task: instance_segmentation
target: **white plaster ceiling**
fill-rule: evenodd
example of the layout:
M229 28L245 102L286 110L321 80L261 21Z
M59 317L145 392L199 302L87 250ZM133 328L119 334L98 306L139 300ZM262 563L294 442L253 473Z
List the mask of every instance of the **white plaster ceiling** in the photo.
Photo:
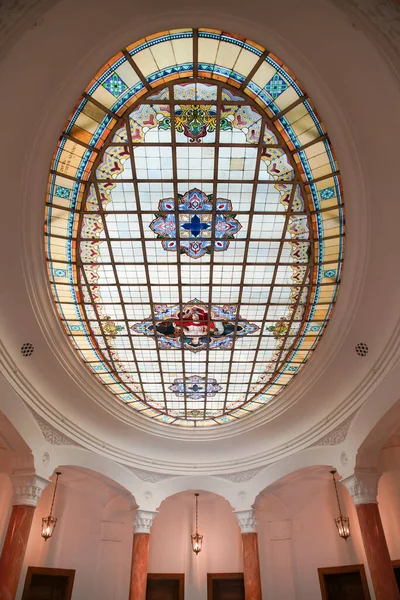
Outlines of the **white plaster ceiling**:
M398 300L400 284L397 265L398 249L397 154L399 87L382 52L329 1L307 0L303 3L287 0L276 5L259 1L252 4L251 10L241 2L233 2L228 11L207 0L200 6L182 9L179 3L136 6L125 0L121 0L111 19L109 5L103 0L84 2L60 0L34 27L20 34L0 65L0 80L7 83L2 99L2 203L0 268L2 280L0 303L1 362L3 373L20 397L70 437L79 431L80 441L100 450L103 442L122 463L125 456L147 459L175 466L216 461L233 465L269 454L268 461L308 446L339 424L363 403L397 359ZM109 56L144 35L170 27L211 25L252 38L279 56L301 80L325 122L336 151L342 173L347 212L347 248L342 287L332 321L314 357L289 389L261 416L246 418L242 424L220 428L217 432L175 433L163 426L156 427L111 405L108 398L74 357L56 319L47 288L42 245L43 210L48 166L63 124L88 81ZM20 348L24 342L32 342L36 348L31 358L21 357ZM367 343L370 349L366 358L358 357L353 347L359 342ZM397 386L392 386L387 393L396 394Z

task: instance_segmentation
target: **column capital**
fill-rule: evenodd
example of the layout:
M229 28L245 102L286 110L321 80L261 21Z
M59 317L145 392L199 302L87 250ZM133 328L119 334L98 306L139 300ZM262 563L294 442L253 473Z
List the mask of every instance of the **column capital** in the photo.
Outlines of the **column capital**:
M245 510L235 511L235 514L237 518L241 532L242 533L257 533L257 523L255 517L254 510L252 509Z
M43 491L50 482L50 481L35 474L15 474L11 476L14 492L13 499L13 505L19 505L36 507Z
M381 475L379 472L371 470L372 471L364 470L356 471L354 474L339 481L346 487L350 494L355 505L377 503L378 482Z
M142 510L138 508L134 512L133 523L134 533L139 533L150 534L151 528L154 520L158 513L157 511Z

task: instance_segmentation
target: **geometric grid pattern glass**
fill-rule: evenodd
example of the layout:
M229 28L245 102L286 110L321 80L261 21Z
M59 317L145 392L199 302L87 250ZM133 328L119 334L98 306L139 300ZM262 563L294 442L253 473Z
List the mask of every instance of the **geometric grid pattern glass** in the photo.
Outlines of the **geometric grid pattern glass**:
M59 317L75 352L115 400L157 422L180 427L207 427L232 423L274 402L283 401L280 395L311 358L328 324L338 293L342 271L345 229L341 181L337 163L325 127L298 81L276 56L248 39L210 29L187 29L168 31L142 39L113 56L88 85L65 126L52 161L47 191L44 239L49 282Z

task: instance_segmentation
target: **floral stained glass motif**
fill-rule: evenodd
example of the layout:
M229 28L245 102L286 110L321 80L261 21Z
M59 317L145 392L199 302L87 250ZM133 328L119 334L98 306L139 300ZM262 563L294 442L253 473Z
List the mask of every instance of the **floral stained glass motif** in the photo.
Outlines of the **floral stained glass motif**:
M235 338L254 333L258 330L258 326L249 323L236 314L236 307L232 306L219 307L212 304L210 312L208 305L196 299L184 305L181 310L180 305L169 306L165 305L155 306L153 317L155 324L149 320L132 326L134 332L154 337L154 327L159 341L159 347L163 349L176 348L183 348L195 353L207 349L227 349L232 348Z
M178 211L180 247L180 252L184 253L193 258L199 258L206 253L210 254L211 238L215 238L213 243L215 251L225 251L229 246L229 239L240 230L241 226L232 213L232 203L228 200L218 198L214 204L212 194L208 195L195 188L182 195L178 195ZM159 238L168 240L161 243L165 251L177 251L176 214L167 214L175 210L175 202L173 198L169 198L160 201L159 208L160 214L156 214L154 219L150 225L151 230L157 234Z
M282 394L313 355L327 326L335 304L342 275L345 228L340 173L325 127L303 87L277 57L245 38L204 28L195 31L189 28L160 33L138 41L112 57L89 84L65 126L52 160L47 191L44 239L49 283L57 311L73 349L114 401L158 423L182 427L206 427L232 423L286 397Z
M173 384L168 388L178 397L185 397L185 394L189 399L196 400L200 400L205 398L205 396L212 397L219 392L222 388L217 382L217 380L213 378L209 378L193 375L186 378L176 378Z

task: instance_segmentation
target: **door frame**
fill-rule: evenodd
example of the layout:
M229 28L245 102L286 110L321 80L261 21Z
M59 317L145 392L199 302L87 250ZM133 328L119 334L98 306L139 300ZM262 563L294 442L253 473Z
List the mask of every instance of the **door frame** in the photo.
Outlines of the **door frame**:
M364 566L363 564L357 564L355 565L351 565L336 567L318 568L318 572L319 580L321 591L322 600L328 600L325 584L324 575L329 574L337 574L353 572L360 572L361 578L365 600L370 600L370 594Z
M179 600L184 600L184 587L185 577L184 573L175 573L177 574L171 573L147 573L147 579L171 579L179 581Z
M75 575L75 570L73 569L46 568L42 567L35 567L29 566L27 572L24 588L21 600L27 600L29 591L31 586L32 579L34 575L41 575L62 576L68 578L68 583L66 591L66 600L71 600L73 586Z
M207 600L213 600L213 579L244 579L244 575L242 571L241 573L207 573Z

